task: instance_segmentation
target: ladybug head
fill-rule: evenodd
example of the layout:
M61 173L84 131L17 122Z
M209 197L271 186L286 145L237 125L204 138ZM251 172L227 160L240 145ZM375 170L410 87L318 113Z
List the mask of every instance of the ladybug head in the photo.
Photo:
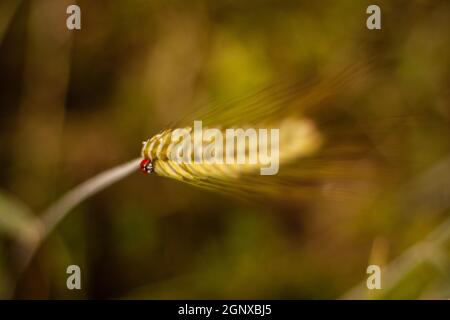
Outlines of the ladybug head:
M148 174L153 172L154 170L153 165L150 159L143 159L140 164L140 169L143 173L147 173Z

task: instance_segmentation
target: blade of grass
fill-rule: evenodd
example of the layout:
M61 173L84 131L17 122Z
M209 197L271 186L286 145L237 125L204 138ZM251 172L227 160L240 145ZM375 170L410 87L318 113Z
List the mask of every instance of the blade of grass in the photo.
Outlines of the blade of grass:
M42 227L39 220L26 205L11 195L7 194L4 192L0 192L0 233L10 238L23 242L35 241L40 235Z
M394 286L409 272L418 265L426 261L436 265L437 268L441 268L438 257L441 255L447 242L450 240L450 217L442 222L423 240L410 247L383 269L384 279L383 281L389 285L382 290L387 293ZM410 210L413 206L424 205L429 211L437 211L446 210L450 204L448 195L449 185L449 180L450 156L447 156L412 182L407 188L408 192L404 196L405 204L405 210ZM366 281L364 280L348 291L340 299L364 299L368 297L366 285Z
M4 0L0 2L0 44L1 44L4 37L10 24L14 17L14 16L22 1L20 0L10 0L8 1Z
M387 284L382 290L387 292L399 282L409 272L416 266L421 263L426 261L434 263L439 263L433 258L441 253L442 247L449 238L450 240L450 219L448 219L443 222L423 240L409 248L387 266L383 270L384 277L383 282ZM368 290L366 287L366 281L364 280L343 295L340 299L366 299ZM441 266L437 265L438 269Z

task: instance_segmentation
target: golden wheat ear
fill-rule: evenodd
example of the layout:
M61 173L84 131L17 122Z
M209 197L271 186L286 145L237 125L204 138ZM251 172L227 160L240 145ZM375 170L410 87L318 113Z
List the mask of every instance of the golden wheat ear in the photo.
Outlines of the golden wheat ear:
M152 162L154 172L158 175L178 180L199 187L239 195L245 194L284 197L290 195L297 198L312 195L331 181L343 179L354 179L361 174L357 172L355 162L370 158L373 148L369 140L364 138L364 133L355 129L358 127L340 110L335 109L328 101L342 92L351 92L353 85L365 77L369 69L367 65L353 65L334 75L324 78L305 81L285 81L267 87L247 96L233 101L221 107L216 105L210 109L203 109L184 119L180 127L190 133L194 130L190 121L200 120L206 128L217 128L224 137L228 128L279 129L279 168L276 175L265 177L261 176L262 162L248 164L222 163L196 163L192 161L175 161L167 156L171 146L171 136L176 128L169 128L145 142L142 151L142 157ZM334 117L339 112L337 125L330 123L327 119L331 113ZM248 157L248 145L242 152Z
M141 170L184 182L194 186L228 194L245 199L256 198L307 201L314 199L331 185L344 181L366 178L373 171L367 168L375 163L373 155L374 148L361 130L357 130L350 117L339 117L338 126L326 120L328 114L337 111L325 102L342 91L350 91L354 83L360 81L367 73L368 67L363 65L350 67L333 76L305 81L284 81L267 87L245 97L236 100L223 107L204 108L179 122L179 126L189 130L193 120L202 120L207 127L216 127L222 130L228 127L280 128L280 168L276 175L260 176L261 163L239 165L233 164L181 163L175 162L163 156L168 147L167 140L174 128L168 128L144 143L141 157L101 173L71 190L42 213L42 217L37 238L24 249L19 270L25 270L38 247L64 217L77 205L92 195L138 170L141 161ZM364 162L365 166L357 165Z

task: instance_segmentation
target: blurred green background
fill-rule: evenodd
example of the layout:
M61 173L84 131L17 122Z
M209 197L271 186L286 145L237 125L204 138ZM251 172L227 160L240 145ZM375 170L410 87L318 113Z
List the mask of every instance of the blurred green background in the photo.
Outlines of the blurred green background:
M373 262L385 267L412 245L419 242L449 217L450 145L450 91L450 3L446 1L243 1L143 1L80 1L82 30L69 32L66 27L66 8L74 1L48 0L21 1L1 0L0 13L0 297L31 298L267 298L441 298L450 298L450 227L444 224L435 239L405 257L407 268L401 263L387 269L393 280L382 280L383 290L375 294L362 289L349 290L366 279L366 267ZM365 196L349 196L307 206L300 203L275 203L270 206L243 202L163 178L135 174L91 198L75 209L46 241L17 283L16 240L24 237L35 216L66 191L99 172L140 155L141 142L199 106L236 97L285 74L320 74L332 66L343 66L376 56L381 65L371 73L371 89L351 106L350 115L374 126L373 137L392 172L375 186L366 186ZM82 291L66 289L66 267L72 263L82 267ZM366 7L377 3L382 9L382 31L366 29Z

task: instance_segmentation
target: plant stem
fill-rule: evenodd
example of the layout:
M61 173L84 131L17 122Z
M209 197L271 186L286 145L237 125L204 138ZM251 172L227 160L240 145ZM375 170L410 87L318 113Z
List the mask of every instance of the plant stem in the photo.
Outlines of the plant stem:
M26 243L20 254L19 260L18 277L26 270L37 250L40 246L54 229L68 214L76 206L86 199L127 176L136 171L139 165L140 158L138 158L103 172L93 177L82 183L68 192L58 200L51 205L42 213L39 236L31 242Z

